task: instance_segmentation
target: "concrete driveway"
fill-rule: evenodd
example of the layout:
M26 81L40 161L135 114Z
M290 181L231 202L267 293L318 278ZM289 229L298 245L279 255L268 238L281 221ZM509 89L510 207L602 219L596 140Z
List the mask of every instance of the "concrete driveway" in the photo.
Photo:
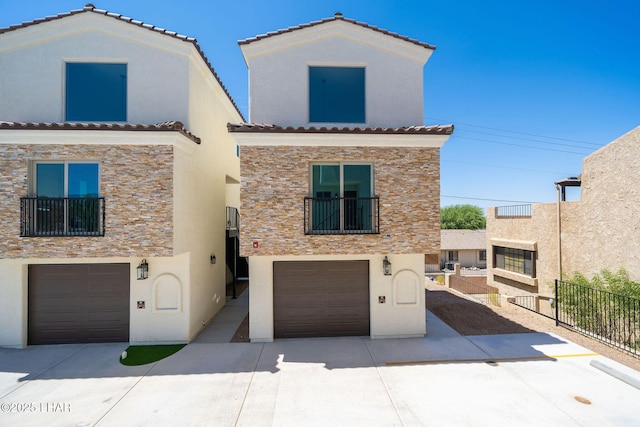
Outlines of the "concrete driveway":
M119 356L128 344L105 344L38 346L20 350L0 348L0 425L94 426L156 426L160 425L263 426L469 426L523 425L540 426L640 426L640 388L640 373L625 367L559 337L542 333L462 337L427 311L429 335L423 339L371 340L367 338L284 340L264 344L192 343L174 355L151 365L127 368L119 363ZM627 383L605 372L607 366Z

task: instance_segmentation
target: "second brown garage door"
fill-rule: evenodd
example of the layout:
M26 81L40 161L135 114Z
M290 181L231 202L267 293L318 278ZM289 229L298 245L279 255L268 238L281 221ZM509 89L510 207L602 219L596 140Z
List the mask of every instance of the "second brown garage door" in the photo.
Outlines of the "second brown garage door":
M49 265L29 265L28 338L29 344L46 344L108 342L129 342L129 288L130 264L51 264Z
M274 262L274 338L348 336L370 336L369 283L369 261L312 261L296 262L295 261Z

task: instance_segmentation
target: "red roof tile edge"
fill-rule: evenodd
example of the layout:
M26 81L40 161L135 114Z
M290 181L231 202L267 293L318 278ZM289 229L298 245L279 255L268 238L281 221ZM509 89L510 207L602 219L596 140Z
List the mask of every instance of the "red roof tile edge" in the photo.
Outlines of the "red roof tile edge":
M220 85L226 95L239 115L244 119L244 117L240 110L206 56L195 38L190 37L158 27L118 14L99 9L92 4L88 4L82 9L78 9L56 15L30 21L4 28L0 28L0 34L2 34L22 28L28 27L42 23L56 20L83 13L90 12L106 16L162 34L187 42L192 43L216 80Z
M454 124L444 125L422 126L415 126L394 128L370 127L363 128L359 127L305 127L285 127L267 124L244 123L238 124L228 123L227 128L229 132L262 133L311 133L334 134L399 134L403 135L416 134L449 135L453 134L454 128Z
M338 12L332 17L319 20L286 28L238 41L239 46L248 44L271 37L319 25L325 23L338 20L350 23L405 41L428 49L435 50L436 46L405 36L362 22L348 18L344 18L342 14Z
M201 144L201 139L185 129L183 123L179 121L172 121L155 124L131 124L109 123L34 123L12 122L4 122L0 121L0 130L4 129L17 130L77 130L118 131L176 131L190 139L197 144Z

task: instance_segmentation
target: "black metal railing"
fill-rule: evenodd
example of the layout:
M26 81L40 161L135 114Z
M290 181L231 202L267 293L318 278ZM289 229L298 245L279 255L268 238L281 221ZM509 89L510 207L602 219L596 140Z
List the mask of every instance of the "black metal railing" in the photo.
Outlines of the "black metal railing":
M234 207L226 206L226 230L231 231L238 231L240 223L240 217L238 209Z
M640 355L640 299L633 298L605 291L567 282L556 280L555 284L556 288L555 313L556 323L570 328L635 355Z
M531 204L525 204L523 205L518 205L495 207L495 218L499 218L503 219L508 218L531 218Z
M105 200L102 196L95 198L20 198L21 224L20 237L71 236L105 236Z
M520 307L552 319L555 319L555 303L553 298L547 296L535 295L520 295L509 299L509 302Z
M324 198L304 197L304 226L305 234L379 234L379 197L346 197Z
M450 288L456 290L482 302L488 305L501 306L501 298L498 290L494 287L477 283L463 279L459 276L449 276L449 284Z

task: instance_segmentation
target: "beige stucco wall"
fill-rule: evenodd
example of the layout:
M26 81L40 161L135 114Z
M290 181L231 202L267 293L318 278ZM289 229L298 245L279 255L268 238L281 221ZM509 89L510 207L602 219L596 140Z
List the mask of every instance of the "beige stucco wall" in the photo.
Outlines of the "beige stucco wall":
M640 211L636 208L640 203L640 188L636 185L640 180L640 126L585 158L581 178L581 201L560 202L562 271L564 277L569 277L577 272L590 277L605 268L614 271L622 267L627 271L632 280L640 281L640 249L637 243L640 239ZM496 219L492 208L487 211L487 242L490 249L492 239L526 240L536 243L538 252L537 267L538 293L549 296L553 291L551 287L555 279L560 278L558 259L557 203L532 205L532 218ZM499 287L504 294L511 295L526 292L536 292L535 287L524 286L516 282L498 281L494 269L490 271L489 284ZM493 259L491 251L488 255L488 262L491 270Z
M309 66L365 67L365 122L357 126L384 127L412 126L423 123L423 68L433 50L342 21L335 21L297 31L280 35L240 46L250 71L249 95L251 121L255 123L269 123L287 126L300 126L313 125L309 120L309 94L308 71ZM286 85L286 92L281 89Z
M184 298L189 308L189 323L188 338L193 339L226 303L226 265L225 261L226 251L226 206L239 207L240 161L236 154L236 144L226 127L227 122L240 122L241 118L228 99L206 65L197 58L193 58L189 67L189 130L203 140L193 151L176 152L174 191L174 212L175 254L188 253L190 261L189 280ZM217 264L210 264L210 255L216 255Z
M188 43L130 24L89 12L32 26L3 34L0 38L0 74L3 78L0 108L0 119L7 121L34 122L64 122L65 90L65 62L118 62L127 64L127 123L158 123L175 120L182 121L189 128L189 56L195 54L195 49ZM10 76L11 85L5 79Z
M439 212L439 148L379 147L325 147L283 146L265 147L241 146L241 199L242 203L241 254L247 256L303 255L368 253L375 254L393 253L397 254L430 253L438 251L440 239ZM304 197L310 194L310 163L324 161L372 162L375 172L375 192L380 198L380 234L370 235L304 235ZM258 241L258 249L253 248L252 243Z
M274 340L273 300L273 261L350 260L369 260L370 334L372 338L409 337L420 337L425 335L426 331L424 277L424 254L415 254L389 255L389 259L392 263L393 276L384 276L382 268L383 255L358 254L335 256L252 256L249 260L251 282L250 307L251 318L249 335L252 342L269 342ZM397 279L400 274L416 277L416 287L415 304L397 304ZM379 303L379 296L385 296L385 303Z
M552 203L532 205L531 218L495 218L495 209L487 209L487 254L488 284L497 287L503 295L516 295L534 293L548 294L551 290L549 284L553 282L557 275L557 204ZM526 276L493 268L493 245L537 251L536 268L536 278L532 279Z
M563 243L563 251L572 251L573 255L567 262L566 272L579 271L590 277L604 268L615 270L621 267L625 268L633 280L640 281L640 227L640 164L640 126L617 139L583 160L581 203L581 228L579 238L567 239L567 243ZM575 260L575 265L568 262Z

